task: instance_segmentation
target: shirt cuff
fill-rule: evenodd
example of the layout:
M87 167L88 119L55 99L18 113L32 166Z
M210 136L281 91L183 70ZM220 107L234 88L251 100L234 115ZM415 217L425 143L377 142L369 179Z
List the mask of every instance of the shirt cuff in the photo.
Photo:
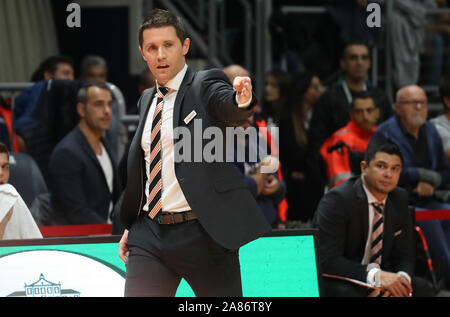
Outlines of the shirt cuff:
M410 284L411 282L411 278L408 273L407 273L403 271L399 271L398 273L397 271L397 274L403 276L407 279Z
M251 94L249 101L245 103L241 104L240 102L239 104L237 93L235 97L235 98L239 108L245 108L249 106L251 104L253 96Z
M378 287L380 286L380 282L378 277L377 279L376 273L377 273L381 270L379 269L381 268L375 267L368 271L367 278L367 282L369 285Z

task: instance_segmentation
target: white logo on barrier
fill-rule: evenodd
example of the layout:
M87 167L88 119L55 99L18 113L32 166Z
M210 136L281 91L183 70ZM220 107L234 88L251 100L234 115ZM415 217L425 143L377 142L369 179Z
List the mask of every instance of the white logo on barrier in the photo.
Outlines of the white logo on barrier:
M25 282L24 291L16 291L6 296L8 297L80 297L80 292L70 289L61 289L61 283L57 283L51 282L45 279L44 275L41 272L39 279L33 283L27 284Z
M0 297L56 297L60 296L65 297L123 297L124 293L125 278L116 269L94 259L83 255L64 251L50 250L33 250L6 255L0 258Z

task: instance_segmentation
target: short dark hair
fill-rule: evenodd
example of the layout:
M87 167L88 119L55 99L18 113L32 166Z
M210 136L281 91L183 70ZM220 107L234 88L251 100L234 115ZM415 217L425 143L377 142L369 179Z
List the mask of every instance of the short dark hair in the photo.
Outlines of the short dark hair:
M81 68L81 73L84 74L90 67L99 65L100 66L105 67L103 68L108 69L106 60L102 57L97 55L86 55L88 56L84 57L81 63L80 70Z
M444 102L444 97L450 97L450 74L446 74L441 80L439 87L439 91L440 97L444 106L445 111L446 110L446 106Z
M69 64L73 67L74 65L73 60L70 56L62 55L58 55L56 56L51 56L42 61L38 68L33 74L31 78L31 81L36 82L44 79L44 74L45 72L49 72L53 75L56 71L59 63Z
M367 149L364 156L364 160L368 166L371 161L375 158L376 154L380 152L386 153L392 155L398 155L403 165L403 156L400 149L396 143L388 139L379 137L381 138L372 138L368 145Z
M86 104L88 100L88 91L90 87L97 87L101 89L104 89L110 92L113 99L114 99L114 95L109 87L106 83L98 82L85 82L78 91L77 96L77 102L81 103Z
M356 38L354 39L349 40L351 41L346 42L343 49L341 53L341 59L343 59L346 55L347 48L350 46L357 45L361 45L366 47L370 55L370 48L368 44L364 41L360 39Z
M374 103L375 107L378 107L372 94L370 91L357 91L352 93L352 100L350 109L351 111L354 107L355 101L357 99L372 99Z
M9 153L8 148L5 143L0 142L0 153L6 153L8 158L9 158Z
M183 25L181 19L174 14L172 12L160 9L153 9L147 16L142 23L139 29L139 44L142 49L143 41L143 33L146 29L162 27L169 26L174 26L177 36L180 40L182 44L188 36Z

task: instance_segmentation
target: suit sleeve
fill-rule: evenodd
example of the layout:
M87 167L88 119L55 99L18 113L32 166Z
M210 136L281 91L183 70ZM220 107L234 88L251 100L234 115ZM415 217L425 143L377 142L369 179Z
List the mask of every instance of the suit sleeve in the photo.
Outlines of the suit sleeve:
M241 124L249 117L253 114L253 107L256 103L256 98L254 94L252 96L252 101L248 107L244 108L239 108L236 101L236 93L234 89L225 74L221 71L217 69L209 70L201 82L201 95L208 110L208 112L213 118L227 126L237 126Z
M50 181L50 188L52 192L52 199L57 203L57 212L64 213L64 217L72 224L87 224L102 223L106 222L94 211L85 204L86 200L84 192L82 176L82 165L80 160L76 159L76 156L67 149L62 149L54 152L51 158L49 167Z

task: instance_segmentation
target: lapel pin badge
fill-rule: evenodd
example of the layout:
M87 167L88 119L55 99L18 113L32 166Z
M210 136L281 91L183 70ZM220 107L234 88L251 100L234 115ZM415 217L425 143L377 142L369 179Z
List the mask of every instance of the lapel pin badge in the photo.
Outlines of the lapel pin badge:
M187 125L197 114L195 110L193 110L184 120L185 124Z

